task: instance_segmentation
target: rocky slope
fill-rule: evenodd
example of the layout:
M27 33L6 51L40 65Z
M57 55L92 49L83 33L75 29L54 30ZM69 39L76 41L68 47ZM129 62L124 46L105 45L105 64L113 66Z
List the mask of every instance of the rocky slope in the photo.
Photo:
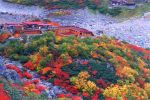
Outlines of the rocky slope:
M0 78L1 76L0 81L4 82L6 82L2 80L2 78L7 80L8 82L8 84L16 84L16 85L24 88L19 91L26 91L27 96L29 92L32 92L38 95L39 95L40 92L42 96L43 94L43 99L45 100L46 98L49 99L56 99L56 95L64 93L68 93L66 91L58 86L55 86L51 83L47 81L43 80L42 80L41 76L37 73L24 68L21 63L16 61L12 61L4 57L0 56L0 69L1 71ZM36 91L33 91L29 89L30 90L26 90L31 86L29 85L34 85L37 89ZM30 77L24 74L27 72L29 73L27 74L32 76ZM38 89L38 87L44 88L40 90L38 90ZM11 95L11 98L14 97L15 95ZM24 84L22 87L21 84ZM18 100L17 97L16 98L16 100ZM6 92L11 92L9 91L8 91ZM16 96L18 95L20 94L17 94ZM19 99L21 99L20 97ZM14 98L13 100L15 100Z

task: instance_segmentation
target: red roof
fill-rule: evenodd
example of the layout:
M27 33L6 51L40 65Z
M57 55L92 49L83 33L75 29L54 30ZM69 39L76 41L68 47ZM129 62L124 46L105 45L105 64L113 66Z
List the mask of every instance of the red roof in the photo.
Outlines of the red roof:
M32 22L34 21L31 21L27 22L23 22L23 24L29 24L27 25L38 24L43 24L43 23L39 21L36 21Z
M57 26L55 27L61 26L57 23L51 22L47 23L45 23L39 24L37 25L46 26Z
M65 32L65 34L62 33L62 35L76 35L71 33L72 32Z
M33 25L33 24L45 26L47 25L52 26L58 26L56 27L60 26L58 23L54 22L47 22L35 21L30 21L28 22L23 22L23 24Z
M24 32L23 30L24 34L40 34L42 32L39 30L24 30Z
M47 24L54 26L60 26L60 24L55 22L48 22Z
M86 29L74 26L62 26L58 28L62 29L61 28L74 30L87 33L92 33L92 32Z
M17 26L21 26L23 24L15 23L5 23L5 25L10 25Z

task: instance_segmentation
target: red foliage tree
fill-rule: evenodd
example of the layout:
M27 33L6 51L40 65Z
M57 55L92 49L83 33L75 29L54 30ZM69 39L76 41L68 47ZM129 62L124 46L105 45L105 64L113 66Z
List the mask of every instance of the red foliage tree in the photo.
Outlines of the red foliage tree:
M31 70L32 70L36 69L34 68L34 64L30 61L26 63L23 65L23 66Z
M23 76L29 79L33 78L32 77L32 74L28 73L29 72L25 72L24 71Z
M0 84L0 100L11 100L10 96L7 94L3 88L3 84Z

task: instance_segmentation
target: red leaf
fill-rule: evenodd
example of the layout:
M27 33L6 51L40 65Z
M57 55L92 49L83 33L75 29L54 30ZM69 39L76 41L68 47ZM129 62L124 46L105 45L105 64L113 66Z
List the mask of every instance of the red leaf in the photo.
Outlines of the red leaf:
M32 75L30 73L26 72L25 73L24 71L23 76L29 79L33 78L32 77Z
M85 97L89 97L89 93L85 92L84 92L81 94Z
M72 100L82 100L82 98L78 96L72 96Z
M65 94L57 94L57 98L65 98Z
M36 84L40 82L40 80L39 79L35 79L31 81L35 84Z
M45 87L41 85L39 85L35 87L40 91L44 91L45 89Z

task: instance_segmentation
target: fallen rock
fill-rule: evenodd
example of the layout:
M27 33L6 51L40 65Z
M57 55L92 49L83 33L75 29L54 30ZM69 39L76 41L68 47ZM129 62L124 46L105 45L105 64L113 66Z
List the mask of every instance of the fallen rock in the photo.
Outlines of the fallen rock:
M63 93L63 92L62 88L61 90L59 86L53 86L52 89L53 90L55 94L59 94Z
M12 83L20 83L21 81L16 71L8 69L5 70L4 69L0 75L1 76L5 77L6 79L7 80L11 82Z
M0 64L0 70L1 72L7 69L6 68L5 66L1 66ZM0 72L0 74L1 74L1 73Z

